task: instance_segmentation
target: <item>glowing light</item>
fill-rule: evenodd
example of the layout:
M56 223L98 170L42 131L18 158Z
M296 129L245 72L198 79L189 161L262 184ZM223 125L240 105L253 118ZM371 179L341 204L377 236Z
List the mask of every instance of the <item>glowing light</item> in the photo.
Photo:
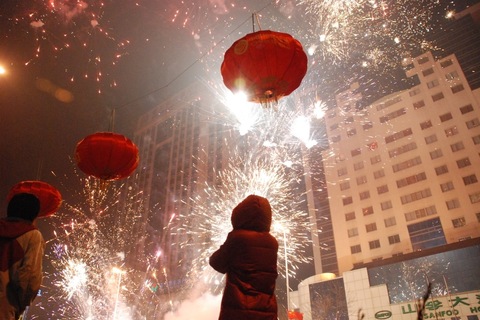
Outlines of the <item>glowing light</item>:
M6 68L4 66L0 65L0 75L5 75L7 72Z
M311 139L310 132L310 121L307 117L303 116L299 116L299 117L295 119L292 125L291 130L291 134L301 140L308 149L312 147L318 143L316 141Z

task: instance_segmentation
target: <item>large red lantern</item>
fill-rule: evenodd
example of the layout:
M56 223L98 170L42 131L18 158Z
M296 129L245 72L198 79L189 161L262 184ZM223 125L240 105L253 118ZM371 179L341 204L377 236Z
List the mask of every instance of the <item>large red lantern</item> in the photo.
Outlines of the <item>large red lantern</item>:
M139 162L138 149L134 143L123 135L107 132L101 132L87 136L76 145L75 156L76 162L81 171L88 175L104 180L117 180L128 177L137 167Z
M234 93L241 91L247 95L249 101L260 103L265 106L269 106L282 97L288 95L298 88L307 70L307 57L300 42L288 34L266 30L252 33L238 40L226 51L221 69L224 84Z
M21 193L26 193L33 194L39 199L40 203L40 211L38 217L47 217L53 215L59 208L62 202L62 198L60 192L54 187L47 183L40 181L23 181L12 187L12 188L7 196L7 203L15 195Z

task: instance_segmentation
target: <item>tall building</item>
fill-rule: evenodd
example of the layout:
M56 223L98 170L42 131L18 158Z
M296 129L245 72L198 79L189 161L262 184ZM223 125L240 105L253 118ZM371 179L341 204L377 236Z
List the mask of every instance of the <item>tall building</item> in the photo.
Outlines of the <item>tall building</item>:
M407 73L408 77L418 77L419 84L409 89L389 95L360 110L356 107L361 98L355 85L337 96L338 108L328 111L325 117L326 129L329 140L329 148L322 152L339 269L340 274L366 263L480 236L480 189L478 180L480 176L480 92L471 90L459 63L453 54L436 62L430 52L414 58Z
M203 190L198 187L207 183L214 184L216 177L213 170L222 168L223 146L227 132L218 128L219 124L208 118L214 105L200 98L200 91L206 89L200 85L194 85L176 94L140 117L133 139L140 151L140 163L138 171L138 179L130 181L131 187L144 192L144 200L137 209L142 213L141 229L138 233L145 235L132 245L132 250L127 258L130 264L144 270L148 265L146 258L157 255L157 266L152 266L164 270L163 274L157 274L159 283L169 283L169 290L180 289L190 266L185 262L192 259L188 250L195 250L195 243L202 243L201 239L191 239L191 233L178 231L189 227L185 223L195 224L194 219L183 219L188 216L195 205L194 200Z

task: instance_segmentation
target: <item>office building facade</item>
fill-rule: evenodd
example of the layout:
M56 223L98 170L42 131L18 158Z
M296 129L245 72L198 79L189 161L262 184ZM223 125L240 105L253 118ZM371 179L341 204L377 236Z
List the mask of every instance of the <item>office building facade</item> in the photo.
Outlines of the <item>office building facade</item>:
M337 96L337 108L328 111L325 117L329 146L322 154L326 178L340 274L366 263L480 236L480 122L479 92L471 90L454 54L436 61L431 53L425 53L412 60L406 75L418 78L419 84L410 89L388 95L363 109L356 108L362 98L355 85Z

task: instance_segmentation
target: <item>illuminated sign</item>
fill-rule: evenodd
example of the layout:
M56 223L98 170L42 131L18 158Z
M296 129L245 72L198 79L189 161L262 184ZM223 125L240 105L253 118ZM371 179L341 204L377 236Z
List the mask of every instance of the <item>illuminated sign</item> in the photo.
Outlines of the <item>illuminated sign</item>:
M392 312L388 310L383 310L375 313L375 318L378 319L387 319L391 317L392 316Z

